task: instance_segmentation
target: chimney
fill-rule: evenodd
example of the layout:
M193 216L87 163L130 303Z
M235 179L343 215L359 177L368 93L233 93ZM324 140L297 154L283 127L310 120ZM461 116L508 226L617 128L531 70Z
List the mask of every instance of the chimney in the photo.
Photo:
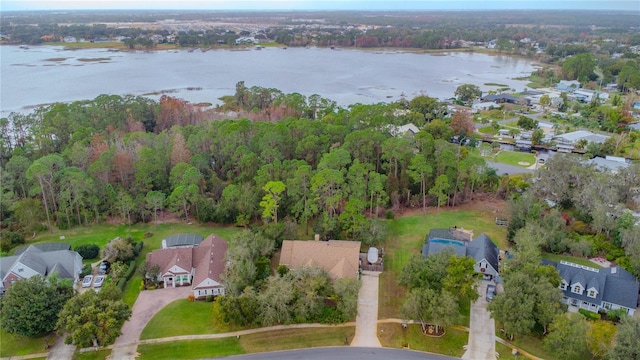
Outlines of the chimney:
M314 240L316 241L320 241L320 236L319 234L315 234L314 236Z

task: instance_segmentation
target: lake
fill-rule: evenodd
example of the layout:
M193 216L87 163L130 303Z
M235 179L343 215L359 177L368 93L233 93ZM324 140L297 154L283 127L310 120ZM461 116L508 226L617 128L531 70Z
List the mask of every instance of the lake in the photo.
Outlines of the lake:
M245 81L246 87L258 86L278 89L286 93L297 92L307 96L315 93L335 101L342 106L357 103L391 102L403 97L410 99L421 94L443 99L452 97L456 88L463 83L477 84L484 92L498 87L484 84L495 83L502 84L521 92L528 82L513 79L529 75L534 69L533 63L526 59L466 52L416 53L391 50L387 51L369 51L346 49L308 48L271 48L239 50L178 50L117 52L106 49L67 50L57 46L32 46L26 49L15 46L0 46L0 112L5 117L10 111L25 112L34 105L92 99L101 94L142 95L158 98L160 91L195 103L202 102L217 104L221 96L234 94L237 81Z

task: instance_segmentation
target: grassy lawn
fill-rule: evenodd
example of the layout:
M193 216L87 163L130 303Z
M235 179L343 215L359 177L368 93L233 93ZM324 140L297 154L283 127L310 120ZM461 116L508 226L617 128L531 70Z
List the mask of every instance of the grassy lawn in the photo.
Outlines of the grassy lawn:
M425 351L457 357L461 357L464 353L463 346L468 343L468 333L451 329L446 329L446 334L440 338L423 335L420 324L409 325L406 330L402 330L401 324L393 323L378 324L378 337L383 347L401 348L408 343L409 348L413 350Z
M515 339L511 343L515 346L535 356L542 358L546 360L560 360L556 356L552 354L545 351L542 346L542 339L539 337L530 335L526 335ZM497 332L497 335L501 337L506 340L503 333ZM495 328L499 328L497 323Z
M235 331L243 328L229 326L222 321L214 303L210 303L202 301L191 302L185 298L171 303L158 312L149 322L141 334L141 339L152 339L173 336L218 333ZM165 326L170 323L172 326Z
M243 354L245 353L239 341L234 338L227 338L223 339L195 340L180 341L169 343L138 345L138 352L142 355L137 359L144 360L149 359L153 360L168 359L174 360L185 359L198 359L210 357L220 357Z
M495 135L498 133L498 129L495 128L489 124L488 125L479 129L478 128L478 132L485 134Z
M440 210L440 214L430 213L423 215L415 215L397 218L389 223L389 234L385 243L385 270L380 276L379 309L379 319L398 318L398 310L401 306L405 291L403 287L397 286L397 278L405 264L411 256L421 253L421 249L426 235L431 228L446 228L456 226L473 230L476 236L484 232L502 249L507 248L508 244L506 238L506 228L495 225L494 220L495 215L491 211L451 210L445 208Z
M559 262L563 260L569 262L590 267L598 269L602 268L601 266L588 260L588 259L580 257L575 257L568 255L563 255L547 253L543 253L542 257L545 259L557 262Z
M240 336L240 339L232 338L204 340L196 340L180 341L172 343L138 345L138 351L141 355L140 360L150 359L154 360L167 359L196 359L208 357L221 357L241 354L326 346L344 346L346 337L350 342L355 334L355 327L331 327L327 328L293 329L260 333Z
M240 337L240 343L245 352L250 353L284 350L315 347L334 346L344 346L346 338L350 344L355 334L355 327L348 326L346 327L312 328L302 329L291 329L244 335Z
M52 344L55 340L55 336L51 336L47 335L39 337L27 337L8 333L0 329L0 357L4 358L5 357L25 355L32 354L44 353L48 351L46 348L47 341Z
M528 153L512 151L506 151L502 150L496 155L493 160L497 162L503 163L515 166L526 167L530 166L534 164L536 160L535 155Z
M90 351L82 353L78 353L74 354L73 360L103 360L110 356L113 350L105 349L104 350Z
M499 359L503 360L504 359L510 359L508 360L514 359L518 359L518 357L514 356L512 353L512 349L509 347L498 342L495 343L496 351L499 355Z

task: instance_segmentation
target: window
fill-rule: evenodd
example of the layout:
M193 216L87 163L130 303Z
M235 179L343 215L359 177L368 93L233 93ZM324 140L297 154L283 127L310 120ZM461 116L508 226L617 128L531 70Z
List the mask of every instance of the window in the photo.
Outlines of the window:
M611 309L611 305L612 307L611 303L605 302L604 304L604 308L607 309Z
M581 286L580 285L576 285L572 287L572 292L578 294L582 294L583 292L583 290Z
M560 285L560 289L562 290L566 290L568 285L564 280L563 280Z
M592 298L595 298L596 296L596 291L592 289L588 291L588 296Z
M18 268L18 270L17 268L18 272L22 272L25 270L22 268Z

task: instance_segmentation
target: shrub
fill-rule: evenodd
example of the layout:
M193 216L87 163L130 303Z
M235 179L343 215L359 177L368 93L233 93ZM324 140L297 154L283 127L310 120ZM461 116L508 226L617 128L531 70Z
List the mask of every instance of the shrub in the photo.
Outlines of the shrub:
M85 264L87 265L84 265L80 274L80 278L82 278L92 273L92 268L90 264Z
M125 278L121 278L117 283L118 288L122 291L124 291L127 281L127 279Z
M619 322L622 318L623 316L627 315L627 314L625 309L617 309L615 310L610 310L606 313L607 319L613 322Z
M130 261L129 266L123 277L125 280L125 281L130 279L133 274L135 270L135 260L131 260L133 261Z
M84 244L77 246L75 249L76 252L81 255L83 259L93 259L98 257L100 249L98 245L94 244Z
M385 218L389 220L393 220L395 217L395 215L393 211L389 210L385 212Z
M592 312L584 309L578 309L579 313L583 315L587 320L595 321L596 320L601 320L601 315L597 313Z
M134 250L134 256L138 256L142 250L144 245L143 241L138 241L140 242L135 243Z
M213 295L207 295L205 299L206 302L212 302L213 300Z
M25 240L23 236L16 232L8 231L2 235L4 235L0 241L0 248L3 252L7 252L14 247L25 243Z
M187 301L193 302L195 300L195 296L193 294L189 294L191 295L188 295L187 299L189 300Z

